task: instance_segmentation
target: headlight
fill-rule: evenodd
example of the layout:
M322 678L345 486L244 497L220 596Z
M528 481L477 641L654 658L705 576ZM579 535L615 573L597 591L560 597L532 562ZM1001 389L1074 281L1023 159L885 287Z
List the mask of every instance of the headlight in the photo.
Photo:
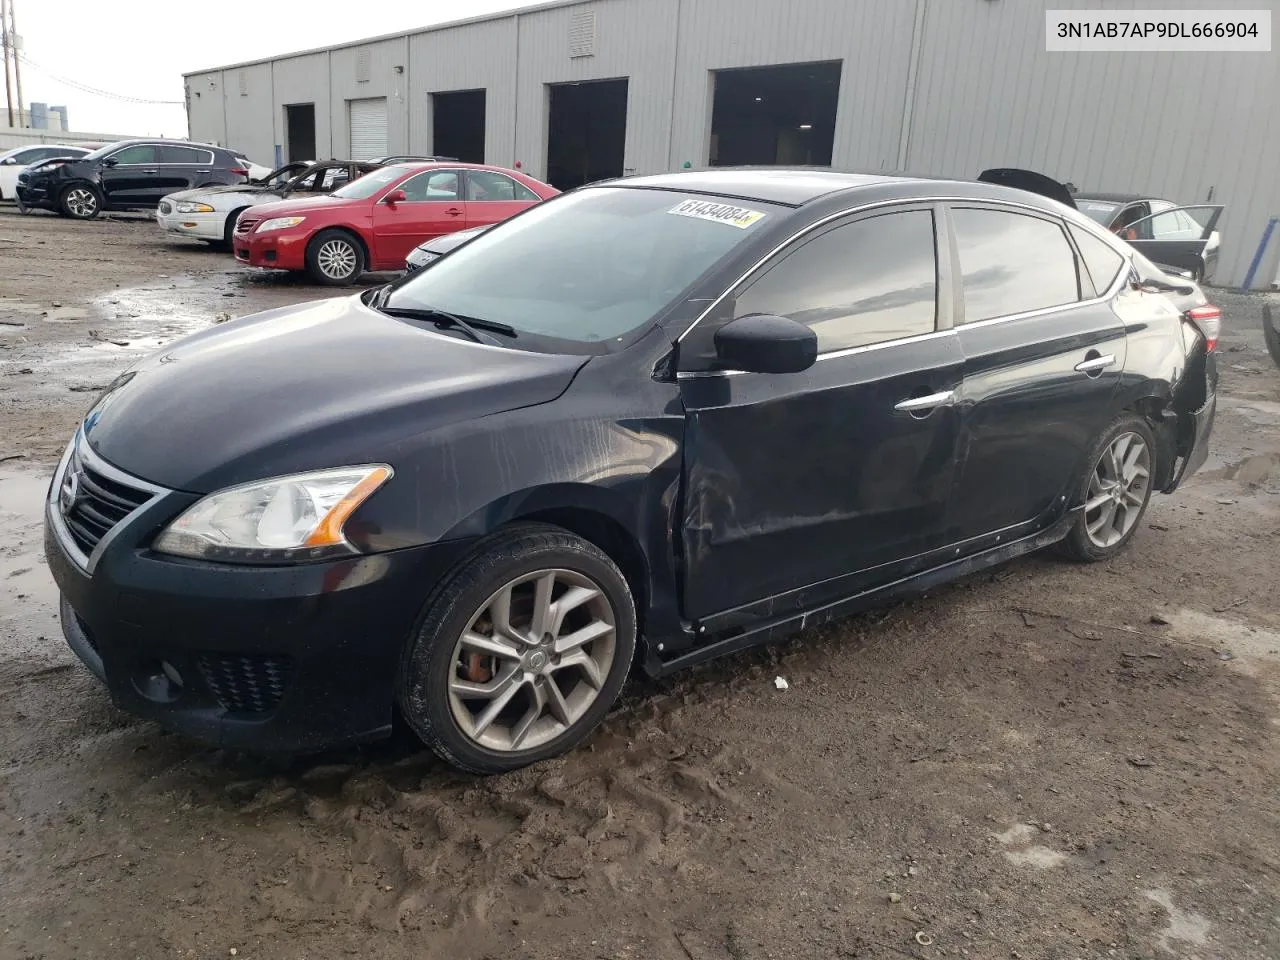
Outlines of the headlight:
M186 214L197 213L210 213L214 212L214 208L209 204L184 201L176 204L176 212Z
M260 223L257 228L257 232L264 232L284 229L299 225L304 221L305 217L282 217L269 219Z
M352 513L394 474L389 465L369 465L339 468L275 478L234 487L207 496L182 513L157 538L152 546L158 552L204 560L261 564L299 562L356 552L345 536L343 526Z
M410 253L406 259L406 263L415 267L424 267L439 256L431 252L415 250Z

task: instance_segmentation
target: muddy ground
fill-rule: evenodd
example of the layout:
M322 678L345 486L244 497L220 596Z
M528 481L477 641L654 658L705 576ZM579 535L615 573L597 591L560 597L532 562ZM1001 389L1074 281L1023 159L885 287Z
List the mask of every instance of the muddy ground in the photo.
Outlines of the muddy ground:
M1175 497L1157 497L1133 549L1111 565L1085 568L1038 555L770 649L747 653L658 684L634 681L602 730L571 757L487 781L452 774L404 738L369 750L279 764L209 750L120 713L62 644L55 617L55 596L41 553L40 500L53 461L96 391L142 350L216 319L321 295L323 291L239 267L226 255L166 241L142 219L79 223L0 211L0 461L0 513L0 958L576 958L1004 958L1169 957L1232 960L1280 957L1280 539L1280 376L1261 346L1260 297L1214 292L1227 311L1222 399L1211 463Z

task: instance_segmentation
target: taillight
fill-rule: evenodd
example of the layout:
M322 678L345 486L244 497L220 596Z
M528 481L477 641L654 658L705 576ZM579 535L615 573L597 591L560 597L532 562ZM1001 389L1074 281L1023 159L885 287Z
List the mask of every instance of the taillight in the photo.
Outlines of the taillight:
M1221 309L1211 304L1191 308L1184 314L1185 318L1195 324L1206 340L1206 351L1213 351L1216 347L1220 335L1222 314Z
M248 177L250 170L242 168L231 168L230 172L236 175Z

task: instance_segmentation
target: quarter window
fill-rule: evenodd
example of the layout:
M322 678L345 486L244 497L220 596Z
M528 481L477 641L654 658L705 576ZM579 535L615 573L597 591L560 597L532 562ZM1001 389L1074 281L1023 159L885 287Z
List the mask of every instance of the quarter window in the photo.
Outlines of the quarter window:
M455 201L459 199L459 175L457 171L449 170L437 170L423 173L412 178L403 183L400 188L405 192L407 200L411 202L432 201Z
M1106 243L1085 230L1069 224L1069 228L1093 283L1096 293L1101 295L1109 289L1124 265L1124 258Z
M152 164L157 163L157 151L155 146L150 144L142 144L125 147L111 155L110 159L114 159L119 165L140 164Z
M766 314L785 316L811 327L817 335L819 352L829 352L932 332L936 323L936 258L933 214L925 209L880 215L837 226L797 247L772 266L737 297L735 315Z
M1077 302L1080 296L1075 256L1060 226L1048 220L1005 211L981 208L954 208L951 214L957 241L963 288L965 322L975 322Z

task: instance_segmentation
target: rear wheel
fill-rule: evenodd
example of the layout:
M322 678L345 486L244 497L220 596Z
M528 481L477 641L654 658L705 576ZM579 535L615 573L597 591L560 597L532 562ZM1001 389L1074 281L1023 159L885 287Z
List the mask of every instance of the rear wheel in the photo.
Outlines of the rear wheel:
M470 772L489 774L515 769L563 753L581 741L602 720L623 686L634 654L636 638L635 605L624 577L609 557L592 544L560 528L530 524L498 533L451 577L436 594L405 657L400 684L400 705L407 722L430 748L447 761Z
M101 199L98 193L93 187L86 184L73 184L65 189L62 193L59 200L59 211L69 217L86 220L96 218L101 210Z
M1078 502L1083 504L1063 545L1069 555L1083 562L1094 562L1109 559L1125 547L1136 531L1148 505L1152 490L1152 475L1156 460L1156 444L1151 428L1143 418L1127 413L1113 422L1096 443L1090 457L1091 467L1083 481Z
M353 282L365 271L365 258L361 244L350 234L341 230L325 230L312 239L307 249L306 264L309 275L318 283L325 285L347 285Z

